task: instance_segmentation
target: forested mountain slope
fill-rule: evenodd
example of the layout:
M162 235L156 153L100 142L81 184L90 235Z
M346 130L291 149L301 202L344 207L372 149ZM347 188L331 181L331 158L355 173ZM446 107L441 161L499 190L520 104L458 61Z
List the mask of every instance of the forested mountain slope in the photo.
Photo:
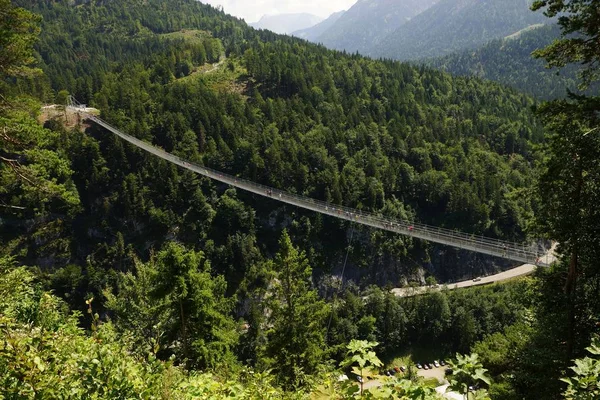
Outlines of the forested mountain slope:
M559 30L557 26L549 25L524 32L514 37L509 37L492 41L477 49L464 51L439 58L423 61L426 65L446 71L454 75L473 76L502 83L541 99L565 98L567 94L567 89L576 92L577 84L575 69L571 67L559 71L547 69L545 61L531 57L533 52L548 45L559 36Z
M359 0L347 11L328 29L313 40L333 49L344 50L348 52L358 52L362 54L368 54L378 42L417 15L433 5L437 0Z
M535 13L530 10L531 0L440 0L438 3L418 15L389 35L366 53L372 56L390 58L401 60L412 60L446 55L461 50L475 48L491 40L505 37L531 25L549 22L541 13Z
M600 98L580 96L538 105L531 98L500 85L389 61L380 62L334 52L301 40L250 29L244 23L192 0L20 1L42 17L0 1L0 81L0 398L306 399L409 398L440 400L430 381L419 378L414 362L449 359L458 351L478 353L451 361L451 389L478 399L530 399L597 398L600 346L599 251L600 153ZM517 238L534 210L533 232L558 242L559 261L523 280L457 291L438 291L403 299L369 282L423 281L422 269L450 279L474 272L463 254L287 208L194 176L132 147L59 106L41 108L41 102L64 104L69 92L101 110L102 116L123 130L186 158L281 188L393 216L409 216L458 229ZM581 35L586 41L564 39L543 51L548 61L578 64L581 52L590 55L585 83L598 81L598 4L540 0L538 6L553 5L565 32ZM547 130L547 136L530 113L533 105ZM336 270L348 253L348 268L342 278ZM374 378L370 390L357 381ZM391 368L409 366L402 375Z
M250 24L249 25L257 29L265 29L270 30L276 33L285 34L289 34L295 31L303 29L307 29L323 21L322 17L306 13L291 13L289 14L265 15L258 21Z
M66 89L82 101L100 108L105 118L122 129L192 160L200 160L216 168L321 199L399 216L414 217L429 223L499 237L520 239L531 207L524 193L531 181L531 144L541 141L544 134L531 115L531 98L475 79L457 78L428 69L346 56L296 40L250 29L238 20L192 1L172 1L167 11L159 0L143 4L133 1L83 4L74 8L63 2L20 2L45 16L39 51L42 66L54 90ZM107 269L129 245L142 255L171 238L205 251L217 271L225 274L234 292L246 269L273 250L275 232L288 225L318 271L328 271L341 263L346 225L228 191L156 160L93 128L90 136L70 139L75 175L84 208L73 224L76 234L71 236L68 224L55 234L69 246L56 247L30 248L27 258L60 266L59 259L73 260L92 254L90 268ZM350 274L356 279L397 282L418 266L414 261L403 261L403 256L430 258L427 249L407 239L362 229L356 235L364 244L353 251ZM474 265L483 268L477 257L450 251L439 261L449 277L470 276ZM203 63L216 61L222 48L229 59L216 72L204 73ZM52 101L50 89L38 79L27 84L47 101Z
M311 41L314 41L337 22L337 20L347 11L343 10L334 13L324 20L317 24L311 27L304 29L299 30L292 32L292 35L304 39Z

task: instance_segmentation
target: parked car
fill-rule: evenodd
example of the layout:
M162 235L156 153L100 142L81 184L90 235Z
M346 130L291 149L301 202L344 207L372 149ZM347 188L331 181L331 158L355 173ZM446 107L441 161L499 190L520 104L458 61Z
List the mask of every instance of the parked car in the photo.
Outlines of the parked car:
M440 365L438 361L436 359L433 363L436 368L440 367Z
M402 369L396 366L394 366L394 369L396 373L398 373L402 371L403 372L405 371L401 370Z
M406 372L407 367L405 366L401 366L400 368L401 372L404 372L402 373Z
M430 369L428 365L425 363L423 365L423 369L428 370Z
M363 380L361 376L357 375L356 378L359 383L363 383Z
M429 369L433 369L433 365L431 363L427 363L427 365Z
M418 369L422 369L424 367L419 363L417 363L416 366Z
M481 277L477 277L473 279L473 282L477 282L481 281L482 278Z
M446 362L442 359L441 361L440 359L440 364L441 366L445 366L446 364Z

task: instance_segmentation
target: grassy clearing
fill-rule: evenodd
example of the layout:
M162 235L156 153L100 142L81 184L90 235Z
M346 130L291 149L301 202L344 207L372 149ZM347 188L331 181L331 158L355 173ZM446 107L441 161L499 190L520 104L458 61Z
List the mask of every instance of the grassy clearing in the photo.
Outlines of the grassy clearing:
M511 40L518 39L522 34L527 32L544 26L545 25L540 23L538 24L534 24L524 28L512 34L505 37L506 40Z
M389 358L385 360L386 365L394 366L407 365L426 362L433 363L434 360L440 360L442 359L447 360L453 356L430 347L421 347L415 346L405 351L393 355Z
M414 364L412 360L410 355L406 355L402 356L394 357L389 363L388 362L389 368L396 366L408 366Z
M212 89L218 92L231 92L241 94L245 93L249 79L246 68L242 65L239 59L230 58L214 65L206 64L196 69L193 73L186 77L180 79L183 81L193 79L201 79Z
M440 383L437 378L423 378L422 383L423 381L424 386L434 388L440 385Z
M161 34L158 36L168 39L175 39L173 40L182 39L187 41L196 42L203 42L205 39L212 38L212 34L208 31L196 30L188 30L184 29L176 32Z

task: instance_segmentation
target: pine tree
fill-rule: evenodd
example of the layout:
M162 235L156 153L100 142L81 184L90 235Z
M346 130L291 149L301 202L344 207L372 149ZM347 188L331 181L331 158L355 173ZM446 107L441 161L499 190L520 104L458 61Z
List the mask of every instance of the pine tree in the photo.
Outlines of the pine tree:
M36 72L28 67L34 61L33 54L33 45L37 39L40 31L39 23L41 18L22 8L17 8L12 5L10 0L0 0L0 77L26 75L30 75Z
M163 348L161 354L168 355L173 351L180 361L194 368L214 368L233 360L232 351L237 342L237 335L234 322L229 314L232 310L233 300L225 297L226 283L222 276L212 277L210 264L202 252L187 251L182 245L170 243L146 264L138 263L135 274L122 274L118 292L114 295L109 292L104 292L108 300L107 307L115 312L117 318L116 325L126 331L132 331L139 337L147 338L146 345L154 344L150 339L163 336L157 343Z
M600 5L597 1L585 0L536 0L532 6L533 10L544 9L546 15L551 18L559 16L558 20L563 36L560 40L555 41L549 46L534 53L537 57L543 58L553 67L562 67L572 63L578 63L585 67L582 72L582 87L586 87L600 77L599 63L600 59L600 48L598 44L600 40L600 24L598 24L598 17L600 10Z
M539 112L552 135L549 140L547 156L538 189L541 202L541 211L538 218L538 223L551 239L557 240L560 244L559 252L564 256L562 262L568 270L564 288L567 300L568 328L566 359L570 359L578 345L577 338L582 339L579 343L588 342L590 320L588 315L594 315L600 306L593 285L600 281L597 263L600 240L597 230L600 220L597 204L600 198L600 188L599 184L600 166L598 162L600 151L600 97L572 96L568 101L555 101L544 105ZM549 46L536 52L536 56L545 59L551 67L561 67L573 63L583 65L581 87L587 87L600 77L600 51L597 44L600 39L600 26L598 22L599 2L586 0L537 0L531 7L535 10L544 9L547 16L552 17L560 15L558 21L563 37ZM582 274L585 279L577 280Z
M289 389L301 387L306 381L307 375L313 374L322 360L324 352L324 321L326 314L325 303L319 299L316 291L312 287L312 270L308 263L305 253L298 250L293 245L287 231L284 231L279 242L280 249L273 264L276 278L272 281L271 314L269 320L270 329L268 335L267 355L270 359L271 366L278 374L284 386Z

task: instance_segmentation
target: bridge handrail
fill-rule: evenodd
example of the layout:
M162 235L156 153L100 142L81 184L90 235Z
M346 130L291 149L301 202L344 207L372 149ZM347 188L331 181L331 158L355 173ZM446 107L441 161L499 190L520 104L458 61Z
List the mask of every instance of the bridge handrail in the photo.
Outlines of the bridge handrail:
M453 246L481 252L517 261L522 261L541 264L537 250L534 246L455 231L447 228L436 227L410 220L386 218L381 215L323 201L274 188L216 170L209 167L190 162L123 132L98 117L87 113L77 106L73 106L76 112L84 113L86 117L140 148L200 174L227 184L268 197L336 217L423 239L435 241Z

